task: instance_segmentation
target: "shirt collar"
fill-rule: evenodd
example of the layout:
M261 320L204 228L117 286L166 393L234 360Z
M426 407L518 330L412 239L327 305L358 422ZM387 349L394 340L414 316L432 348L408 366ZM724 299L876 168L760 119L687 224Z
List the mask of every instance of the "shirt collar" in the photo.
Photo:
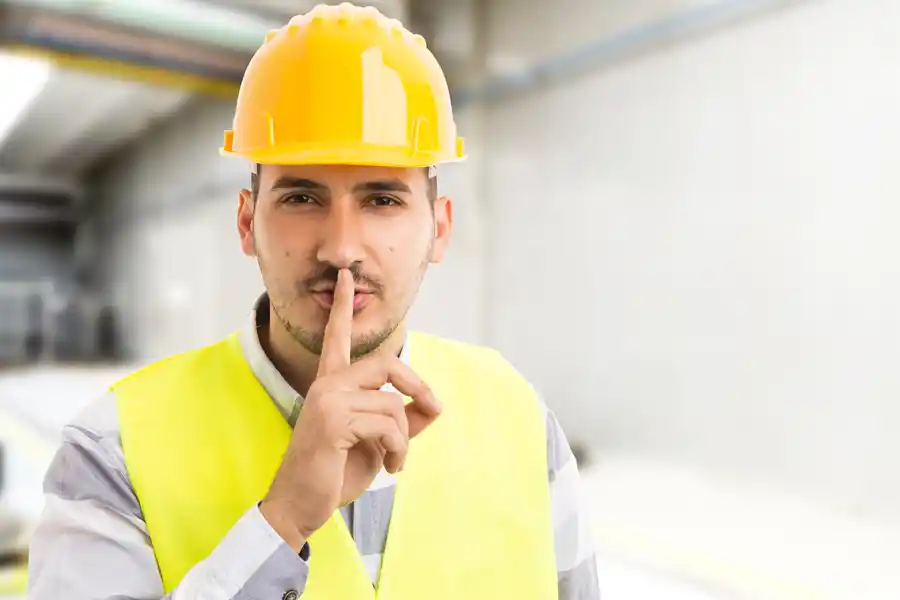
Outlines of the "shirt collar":
M258 299L238 335L244 356L254 374L284 417L293 425L296 419L304 398L292 388L275 366L262 347L259 337L259 329L269 324L270 312L268 296L264 293ZM406 364L409 365L409 345L405 339L399 358ZM394 390L389 384L384 389Z

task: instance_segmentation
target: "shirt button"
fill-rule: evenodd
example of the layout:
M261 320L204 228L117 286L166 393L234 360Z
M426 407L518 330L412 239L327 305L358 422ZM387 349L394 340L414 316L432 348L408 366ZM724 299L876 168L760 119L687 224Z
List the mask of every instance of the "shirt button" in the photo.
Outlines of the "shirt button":
M299 595L297 591L293 589L290 589L283 594L282 600L298 600Z

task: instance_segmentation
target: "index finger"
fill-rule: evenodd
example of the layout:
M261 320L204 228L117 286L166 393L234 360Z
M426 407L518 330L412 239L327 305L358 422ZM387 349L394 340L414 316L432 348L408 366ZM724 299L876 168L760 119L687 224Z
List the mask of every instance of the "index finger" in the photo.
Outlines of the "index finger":
M351 363L352 326L354 294L354 284L353 277L348 269L340 269L338 275L333 294L333 299L328 320L324 330L323 343L319 363L318 376L323 376L348 367Z

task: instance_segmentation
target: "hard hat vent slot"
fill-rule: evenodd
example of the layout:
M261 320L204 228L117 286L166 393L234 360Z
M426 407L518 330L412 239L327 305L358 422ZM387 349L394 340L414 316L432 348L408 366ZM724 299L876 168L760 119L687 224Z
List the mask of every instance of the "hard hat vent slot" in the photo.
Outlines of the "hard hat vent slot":
M418 117L415 121L412 144L414 152L434 152L437 148L437 141L433 135L434 129L429 122L427 118L423 117Z

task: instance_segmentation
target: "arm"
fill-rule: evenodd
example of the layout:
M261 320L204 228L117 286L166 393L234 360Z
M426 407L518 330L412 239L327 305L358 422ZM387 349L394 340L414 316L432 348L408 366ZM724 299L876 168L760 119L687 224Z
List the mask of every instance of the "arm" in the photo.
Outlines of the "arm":
M281 598L289 590L303 591L308 573L308 565L277 534L254 506L236 524L207 559L196 565L170 594L165 593L141 510L127 474L119 435L114 396L107 394L64 429L62 443L46 475L44 486L46 505L31 542L29 566L29 600L160 600L248 600L252 598Z
M546 413L548 472L550 487L558 578L559 600L600 600L600 595L597 568L589 519L580 490L579 473L575 457L554 414L544 405Z

